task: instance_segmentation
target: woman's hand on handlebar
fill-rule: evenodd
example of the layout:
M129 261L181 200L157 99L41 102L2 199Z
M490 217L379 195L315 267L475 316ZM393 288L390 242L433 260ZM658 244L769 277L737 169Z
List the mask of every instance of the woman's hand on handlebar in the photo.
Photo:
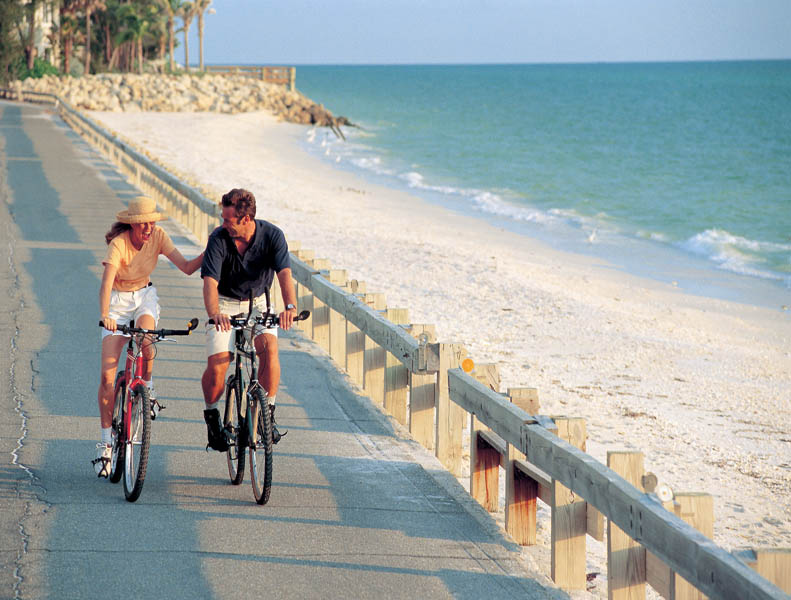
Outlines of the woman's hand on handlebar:
M104 328L112 332L116 332L117 326L115 319L109 317L105 317L101 320L103 323Z

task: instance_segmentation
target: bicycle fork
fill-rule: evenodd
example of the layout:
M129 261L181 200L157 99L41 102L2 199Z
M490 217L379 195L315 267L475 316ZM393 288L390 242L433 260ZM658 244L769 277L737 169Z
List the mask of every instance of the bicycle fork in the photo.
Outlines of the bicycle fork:
M258 420L252 418L252 414L256 414L256 400L253 392L258 388L263 389L259 382L255 379L248 387L245 394L247 408L245 422L246 430L248 438L246 445L255 451L257 447L257 444L252 442L257 438L255 429L257 426ZM263 407L258 406L258 410L263 410Z

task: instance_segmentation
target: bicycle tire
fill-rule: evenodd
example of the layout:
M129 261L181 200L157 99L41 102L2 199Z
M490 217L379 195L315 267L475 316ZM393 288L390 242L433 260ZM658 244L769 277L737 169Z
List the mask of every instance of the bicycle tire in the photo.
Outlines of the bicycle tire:
M150 402L150 395L148 390L143 384L138 384L132 392L131 401L127 403L130 407L126 416L130 421L127 427L128 438L125 442L124 483L124 492L127 501L134 502L140 497L146 473L150 442L151 425Z
M271 413L268 399L259 387L248 393L249 400L253 405L248 409L250 473L255 500L260 505L266 504L270 498L273 469L273 453Z
M112 420L112 439L113 447L112 451L111 468L109 479L112 483L118 483L121 479L124 469L124 453L125 445L120 441L124 438L122 434L123 428L123 406L126 399L126 385L123 372L118 372L114 386L115 392Z
M226 383L226 389L225 410L223 422L223 426L227 436L229 445L226 455L229 477L232 484L237 485L241 484L244 478L245 460L245 451L247 435L247 431L244 424L242 395L243 381L238 379L235 375L230 375Z

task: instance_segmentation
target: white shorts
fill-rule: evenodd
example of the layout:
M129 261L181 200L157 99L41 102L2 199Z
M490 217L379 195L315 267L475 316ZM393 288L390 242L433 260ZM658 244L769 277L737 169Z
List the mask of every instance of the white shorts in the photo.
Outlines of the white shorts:
M235 330L223 331L217 331L215 325L206 322L206 349L207 357L220 353L228 352L235 353ZM249 304L248 300L238 300L220 295L219 300L219 307L220 313L232 316L240 314L247 315ZM266 311L266 300L264 295L254 299L252 316L263 315ZM277 337L277 326L265 329L261 326L256 326L254 330L254 337L265 334ZM249 330L245 334L249 336Z
M155 327L159 320L160 312L157 290L152 284L139 290L129 292L111 291L110 302L108 316L116 321L117 326L126 325L133 319L137 322L142 315L151 315L155 322ZM120 331L112 332L102 327L102 339L111 335L125 336Z

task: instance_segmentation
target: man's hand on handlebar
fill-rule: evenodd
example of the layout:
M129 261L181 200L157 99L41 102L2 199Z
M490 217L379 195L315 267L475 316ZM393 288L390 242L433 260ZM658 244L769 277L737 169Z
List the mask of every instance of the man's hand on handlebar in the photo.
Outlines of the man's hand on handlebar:
M297 312L295 308L290 308L280 313L279 318L279 326L284 330L289 330L292 326L294 319L297 315Z
M115 332L117 329L117 325L115 320L109 317L105 317L101 320L105 329L110 330L108 331Z
M218 314L209 315L214 324L215 328L219 331L229 331L231 328L231 324L229 316L221 313L216 313Z

